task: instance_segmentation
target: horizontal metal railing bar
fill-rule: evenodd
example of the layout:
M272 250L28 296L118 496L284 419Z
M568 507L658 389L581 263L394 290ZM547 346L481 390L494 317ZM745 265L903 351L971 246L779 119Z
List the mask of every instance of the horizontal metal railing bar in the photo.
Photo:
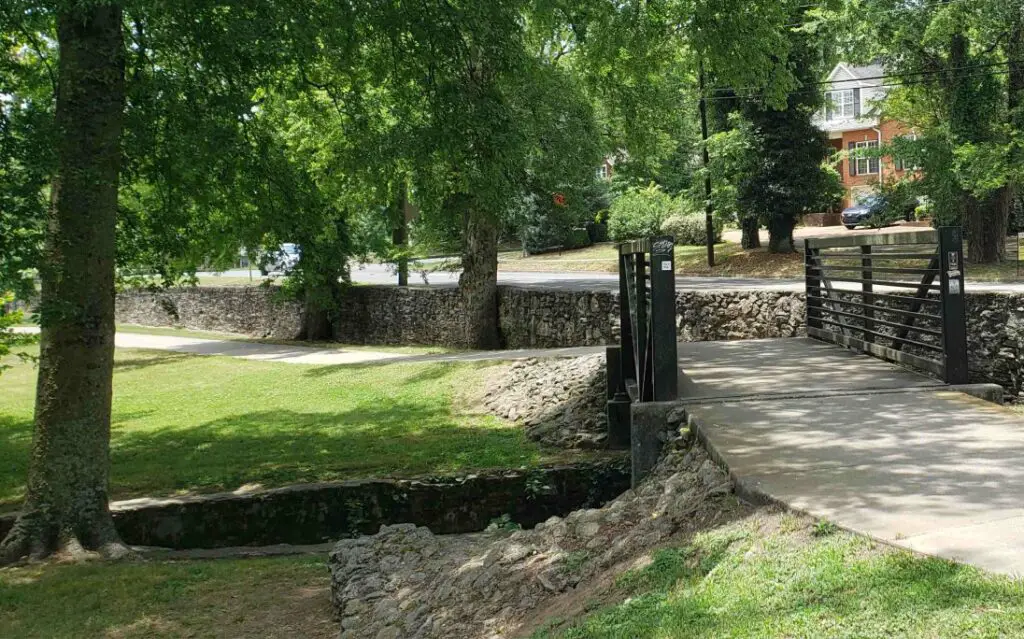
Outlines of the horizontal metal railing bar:
M933 259L937 258L937 252L927 253L901 253L879 252L866 253L856 252L851 252L831 253L821 252L816 256L820 258L853 259L861 260L866 259Z
M630 255L646 253L650 252L651 246L650 238L625 242L618 245L619 255Z
M907 364L932 373L943 378L945 374L945 366L939 361L933 360L900 351L884 346L867 342L863 340L835 333L827 330L808 327L807 332L809 336L839 344L851 348L855 348L867 353L901 364Z
M832 277L824 276L820 279L835 282L866 283L871 283L876 285L897 288L941 290L941 284L922 284L918 282L902 282L872 279L841 277Z
M834 314L846 317L865 320L865 321L898 329L906 327L910 331L940 337L942 336L942 331L910 325L879 318L871 317L860 314L820 307L809 307L808 310L809 315L813 311L822 314ZM858 330L858 327L850 327Z
M875 292L865 292L858 290L846 290L838 289L833 292L840 293L859 295L863 297L869 295L875 298L902 303L926 303L941 306L941 300L930 297L915 297L903 295Z
M899 246L919 244L937 244L939 237L937 230L930 229L918 231L883 234L837 236L818 238L805 238L807 248L816 249L868 246Z
M810 295L808 299L820 301L835 304L850 305L867 309L871 309L877 312L895 314L923 319L941 321L941 315L935 314L930 314L908 311L870 304L837 298L824 297ZM853 293L864 295L864 297L882 295L877 293L862 293L858 291Z
M912 274L923 275L940 273L939 269L913 268L879 267L858 265L826 265L822 266L811 266L810 269L821 272L854 271L861 272L905 274Z
M859 251L845 251L833 253L827 253L823 251L814 256L819 258L832 259L922 259L934 259L938 256L938 252L934 251L930 253L894 253L887 251L873 251L870 253L862 253Z
M831 320L824 318L814 318L814 321L844 328L862 333L916 347L934 351L941 353L943 350L941 346L934 345L889 335L861 327L849 325L839 321Z
M924 329L920 327L910 326L878 317L867 317L859 313L854 313L843 310L839 310L828 308L824 308L812 306L806 310L809 314L812 311L819 313L819 317L829 313L833 313L847 317L852 317L856 319L861 319L872 324L877 324L895 329L907 328L911 333L920 333L926 335L933 335L936 337L942 337L942 331L937 331L933 329ZM847 327L859 331L860 327Z

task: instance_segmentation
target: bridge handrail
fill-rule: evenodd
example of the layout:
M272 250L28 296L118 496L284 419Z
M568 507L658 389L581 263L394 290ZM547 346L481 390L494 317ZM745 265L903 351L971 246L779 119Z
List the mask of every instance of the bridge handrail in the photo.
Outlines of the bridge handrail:
M949 383L966 383L968 379L962 231L959 227L943 227L938 229L882 234L864 234L805 239L806 328L810 337L842 345L872 355L929 372ZM836 288L833 283L860 284L859 288ZM933 323L931 327L917 325L918 319ZM905 281L919 276L919 281ZM887 289L880 293L875 286Z

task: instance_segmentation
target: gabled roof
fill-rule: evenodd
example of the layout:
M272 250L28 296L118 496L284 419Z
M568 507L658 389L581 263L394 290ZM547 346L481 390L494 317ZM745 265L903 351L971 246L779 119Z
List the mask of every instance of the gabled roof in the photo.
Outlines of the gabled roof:
M881 78L885 73L883 66L879 64L873 64L861 66L840 62L833 69L825 80L833 85L846 88L872 86L877 87L885 82Z

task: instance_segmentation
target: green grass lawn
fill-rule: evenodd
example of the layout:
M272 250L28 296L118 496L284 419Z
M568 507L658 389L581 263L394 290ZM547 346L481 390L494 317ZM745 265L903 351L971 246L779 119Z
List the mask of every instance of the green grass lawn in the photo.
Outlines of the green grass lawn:
M155 351L119 350L116 357L112 427L112 496L116 499L230 490L249 485L276 486L291 483L377 476L403 476L499 467L516 467L566 459L567 452L544 450L525 438L523 429L489 416L475 414L460 404L457 391L480 383L486 363L416 363L387 365L317 366L273 363ZM13 509L22 498L29 455L36 369L11 357L12 368L0 375L0 509Z
M0 636L11 639L149 638L153 637L315 639L337 637L338 625L331 618L329 598L329 576L322 556L265 559L105 564L45 565L0 569Z
M534 634L535 639L673 639L679 637L720 637L762 639L846 637L886 639L896 637L947 638L1024 636L1024 584L945 561L924 558L878 546L870 540L792 515L758 515L697 535L689 544L657 551L648 566L621 576L602 606L583 619Z

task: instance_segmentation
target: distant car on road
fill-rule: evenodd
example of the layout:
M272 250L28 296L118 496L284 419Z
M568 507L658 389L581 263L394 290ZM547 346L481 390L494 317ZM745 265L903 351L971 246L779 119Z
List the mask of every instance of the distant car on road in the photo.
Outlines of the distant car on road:
M877 226L887 226L900 219L908 222L914 219L915 209L909 207L905 210L899 212L898 216L890 217L891 213L887 211L889 205L885 198L880 195L873 194L865 196L857 200L855 204L843 210L841 214L841 222L848 230L854 230L857 226L870 223L874 219ZM883 223L876 223L884 216L888 219Z
M847 229L852 230L857 226L866 222L884 207L884 200L879 196L872 196L861 197L853 206L848 207L841 212L841 222Z
M289 273L297 265L301 255L298 245L291 243L285 243L280 246L278 250L268 255L267 261L261 261L260 270L263 275L277 272L285 274Z

